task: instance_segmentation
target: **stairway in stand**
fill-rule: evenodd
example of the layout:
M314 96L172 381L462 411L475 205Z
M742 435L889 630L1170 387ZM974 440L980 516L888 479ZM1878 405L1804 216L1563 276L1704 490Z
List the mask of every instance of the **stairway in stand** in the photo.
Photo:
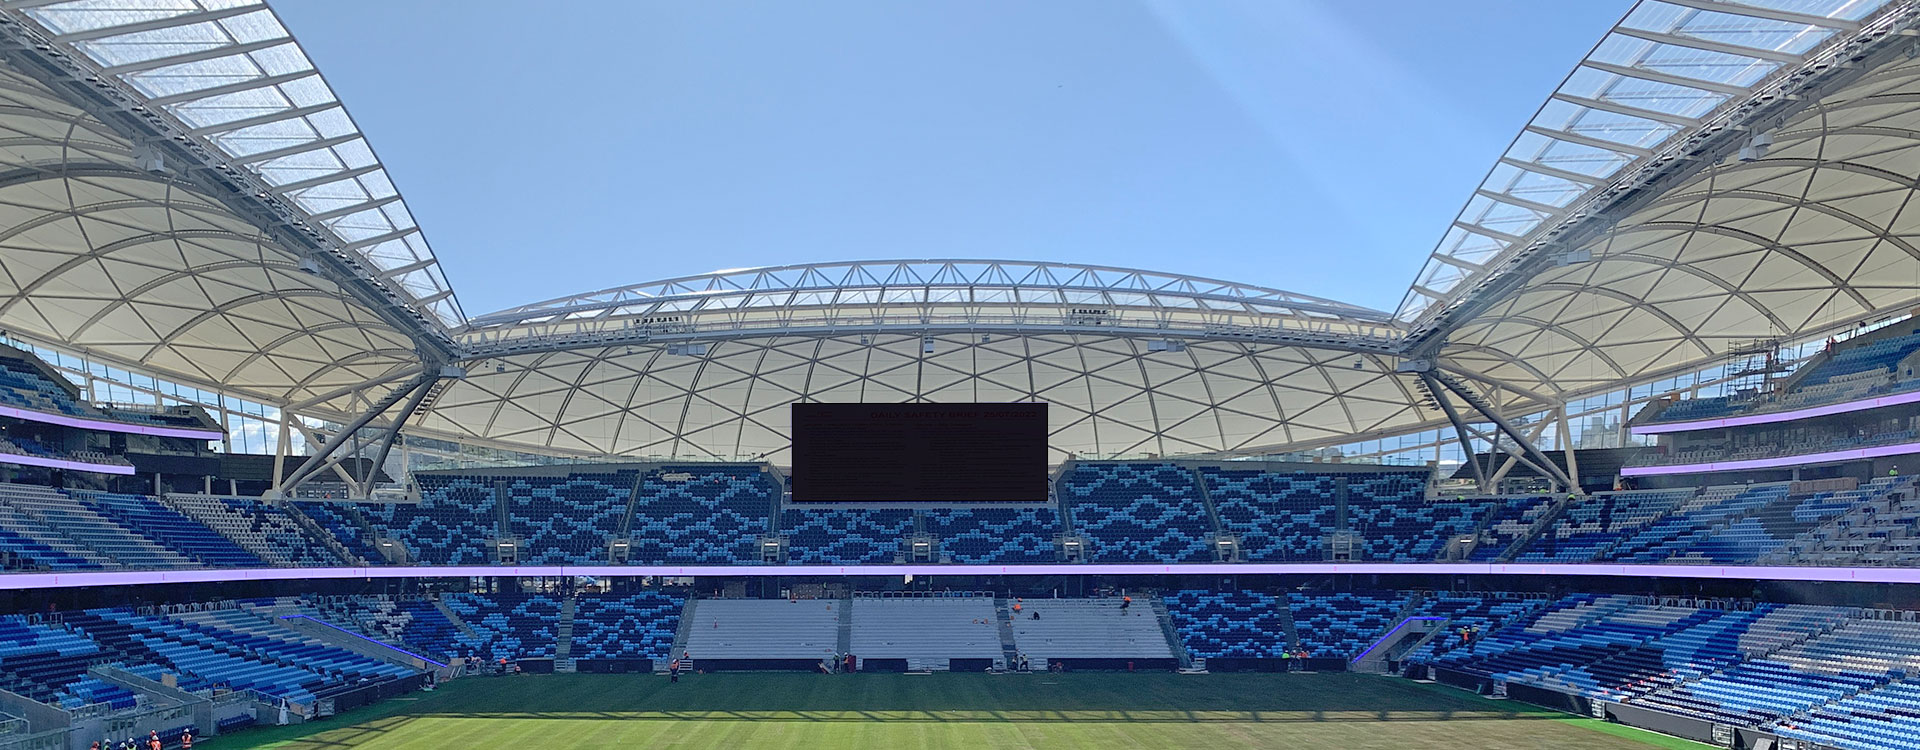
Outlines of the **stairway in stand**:
M1146 598L1154 613L1171 652L1176 656L1182 668L1193 668L1195 660L1187 650L1184 642L1172 622L1170 612L1163 597L1157 592L1149 592Z
M839 604L838 621L838 630L836 652L842 654L851 652L852 632L852 597L850 588L846 595L842 597Z
M558 622L555 629L556 646L554 667L556 673L572 673L576 671L576 662L571 656L572 636L578 599L569 595L562 603Z
M1287 642L1287 648L1290 650L1299 648L1300 641L1296 623L1286 595L1275 596L1276 602L1276 609L1280 617L1280 623Z
M442 598L436 595L431 600L436 609L455 626L458 631L468 638L475 640L479 639L477 632L446 604Z
M1017 664L1018 650L1011 624L1011 612L1008 602L1004 597L995 596L995 610L996 626L1003 649L1004 668L1010 671L1016 668Z

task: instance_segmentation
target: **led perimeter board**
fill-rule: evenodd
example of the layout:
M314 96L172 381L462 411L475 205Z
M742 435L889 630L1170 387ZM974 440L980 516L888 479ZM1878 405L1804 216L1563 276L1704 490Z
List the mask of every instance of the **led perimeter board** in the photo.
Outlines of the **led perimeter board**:
M791 484L795 503L867 502L914 502L956 504L998 502L1038 503L1047 500L1047 404L1038 403L886 404L851 403L796 403L792 405L793 465Z

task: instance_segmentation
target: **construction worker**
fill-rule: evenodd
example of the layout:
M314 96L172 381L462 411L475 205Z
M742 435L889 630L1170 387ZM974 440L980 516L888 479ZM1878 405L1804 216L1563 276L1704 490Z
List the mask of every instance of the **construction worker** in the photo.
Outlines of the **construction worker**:
M193 740L191 729L183 730L180 740L182 750L192 750Z

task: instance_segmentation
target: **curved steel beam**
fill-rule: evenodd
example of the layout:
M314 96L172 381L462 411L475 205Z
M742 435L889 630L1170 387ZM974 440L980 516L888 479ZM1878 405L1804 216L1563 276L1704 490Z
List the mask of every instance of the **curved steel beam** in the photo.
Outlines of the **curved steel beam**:
M1312 309L1318 307L1331 314L1384 323L1390 320L1388 313L1317 297L1237 282L1124 267L995 259L881 259L877 260L782 265L693 275L600 290L519 306L473 318L476 326L537 316L623 306L651 300L732 292L823 291L847 288L958 288L989 287L1062 289L1171 295L1193 297L1208 296L1240 303L1256 303ZM1142 282L1135 285L1075 283L1071 281L1104 274L1112 274ZM780 282L779 274L819 275L826 283L798 286ZM931 279L919 275L899 280L900 272L930 266L938 269ZM1183 290L1181 286L1245 291L1237 294ZM1070 281L1025 281L1042 272L1048 280L1065 275ZM685 287L684 291L664 294L646 290ZM961 268L980 268L979 274L969 277ZM1017 279L1008 269L1021 269L1024 275ZM754 280L745 285L735 280L744 277ZM768 279L779 283L768 286L759 285ZM827 281L833 274L841 277L841 281ZM1167 283L1151 284L1146 280L1161 280ZM859 282L845 280L859 275Z

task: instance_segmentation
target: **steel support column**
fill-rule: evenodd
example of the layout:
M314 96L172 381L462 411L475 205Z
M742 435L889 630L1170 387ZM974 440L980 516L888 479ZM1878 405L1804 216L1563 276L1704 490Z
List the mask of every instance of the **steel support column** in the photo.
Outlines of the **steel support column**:
M1430 373L1422 373L1420 376L1456 432L1457 439L1463 451L1465 461L1469 464L1475 477L1479 491L1484 493L1491 491L1487 471L1477 459L1468 425L1463 420L1440 385L1435 380ZM1492 456L1490 448L1489 461Z
M438 375L429 368L373 405L359 417L350 423L297 468L291 476L282 478L275 490L282 497L320 469L361 429L384 413L402 398L429 387Z
M1579 483L1580 474L1576 454L1569 423L1566 404L1562 402L1556 411L1559 425L1559 439L1562 446L1566 468L1566 472L1574 483L1568 488L1570 493L1582 494L1582 489Z
M1537 465L1536 470L1571 491L1577 491L1578 486L1519 430L1494 409L1482 404L1480 400L1453 382L1451 378L1435 377L1437 381L1472 406L1518 444L1523 453Z
M359 496L364 497L370 496L374 481L374 477L384 464L395 441L404 425L416 411L438 382L438 378L428 380L416 388L399 413L394 416L380 438L374 459L358 483Z

